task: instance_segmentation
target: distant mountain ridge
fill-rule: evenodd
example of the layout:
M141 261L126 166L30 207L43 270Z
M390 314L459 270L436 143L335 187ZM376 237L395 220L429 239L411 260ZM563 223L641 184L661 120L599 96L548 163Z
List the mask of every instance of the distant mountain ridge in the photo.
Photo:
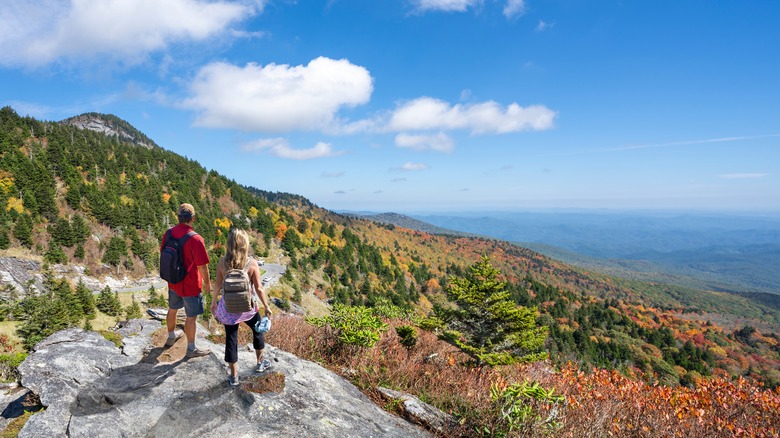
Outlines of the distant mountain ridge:
M344 215L366 219L379 223L402 227L417 231L425 232L433 234L457 236L478 237L484 237L476 234L444 228L402 214L390 212L380 213L354 212L344 212Z
M487 213L467 215L415 215L416 219L436 226L485 235L519 244L561 261L613 275L650 281L660 280L691 287L742 293L769 293L780 294L780 264L780 219L773 216L748 216L682 213Z

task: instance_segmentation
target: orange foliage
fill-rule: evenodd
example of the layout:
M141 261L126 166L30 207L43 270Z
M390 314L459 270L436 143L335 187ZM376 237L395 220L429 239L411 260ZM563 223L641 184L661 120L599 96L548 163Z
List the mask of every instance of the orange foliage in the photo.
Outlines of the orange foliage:
M277 239L282 240L285 236L288 228L287 225L282 222L278 222L275 227L275 235Z

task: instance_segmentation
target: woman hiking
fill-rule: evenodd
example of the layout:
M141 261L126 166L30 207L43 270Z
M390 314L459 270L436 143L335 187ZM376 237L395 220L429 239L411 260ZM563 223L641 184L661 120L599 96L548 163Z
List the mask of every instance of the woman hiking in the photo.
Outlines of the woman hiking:
M230 282L233 278L242 276L240 270L248 276L248 283L244 292L257 296L264 309L265 315L270 317L272 313L267 296L261 286L261 274L257 263L252 259L248 257L249 247L249 238L245 231L233 228L227 238L226 253L220 259L218 263L210 310L220 322L224 324L226 337L224 361L228 364L229 372L228 381L231 386L239 385L239 379L237 370L238 352L238 329L241 322L246 323L252 329L253 341L257 362L255 372L261 372L270 367L270 362L263 359L264 347L264 334L254 329L255 325L260 321L259 306L256 299L251 300L252 305L244 307L236 306L232 291L226 290L226 286L233 288L234 283L226 283L226 276Z

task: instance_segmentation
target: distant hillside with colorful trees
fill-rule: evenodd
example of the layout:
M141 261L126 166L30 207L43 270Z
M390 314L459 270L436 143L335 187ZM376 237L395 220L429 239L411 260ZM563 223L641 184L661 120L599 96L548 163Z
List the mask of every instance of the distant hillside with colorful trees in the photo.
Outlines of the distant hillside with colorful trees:
M743 397L740 388L750 387L749 394L765 394L775 406L777 393L760 391L780 385L780 313L739 296L624 280L582 271L507 242L481 238L436 235L338 214L319 208L301 196L247 188L193 161L160 148L149 148L63 123L44 122L20 116L6 106L0 112L0 250L52 263L81 264L92 274L141 276L157 270L159 237L175 220L175 209L181 201L193 204L198 214L196 230L204 236L213 264L224 251L226 232L233 226L249 231L254 252L262 258L282 253L281 261L289 267L272 294L282 303L304 304L309 298L353 308L376 308L385 302L412 315L421 338L437 330L420 322L438 310L454 306L447 296L456 278L469 278L469 268L486 255L515 305L534 311L535 323L548 334L544 346L551 367L560 367L554 378L544 380L549 387L565 389L568 410L601 406L605 398L616 411L603 433L626 434L647 427L638 419L621 419L620 415L639 415L657 400L674 395L676 402L667 412L695 428L699 411L712 416L716 403L700 400L701 389L726 392L724 405ZM46 312L46 305L61 306L76 293L62 286L31 306L22 292L16 304L3 295L3 317L29 321ZM643 407L622 410L633 396L625 391L644 391ZM495 383L499 375L480 365L472 371ZM51 327L26 324L38 328L34 336L44 336ZM67 324L82 324L83 320L73 316ZM449 410L462 413L464 408L450 405Z

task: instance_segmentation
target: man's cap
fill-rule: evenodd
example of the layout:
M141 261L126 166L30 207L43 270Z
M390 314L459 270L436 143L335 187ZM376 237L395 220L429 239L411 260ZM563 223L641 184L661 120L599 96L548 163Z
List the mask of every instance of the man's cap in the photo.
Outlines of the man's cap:
M191 204L185 203L184 203L179 206L178 213L178 217L183 219L188 220L195 216L195 212L194 208Z

